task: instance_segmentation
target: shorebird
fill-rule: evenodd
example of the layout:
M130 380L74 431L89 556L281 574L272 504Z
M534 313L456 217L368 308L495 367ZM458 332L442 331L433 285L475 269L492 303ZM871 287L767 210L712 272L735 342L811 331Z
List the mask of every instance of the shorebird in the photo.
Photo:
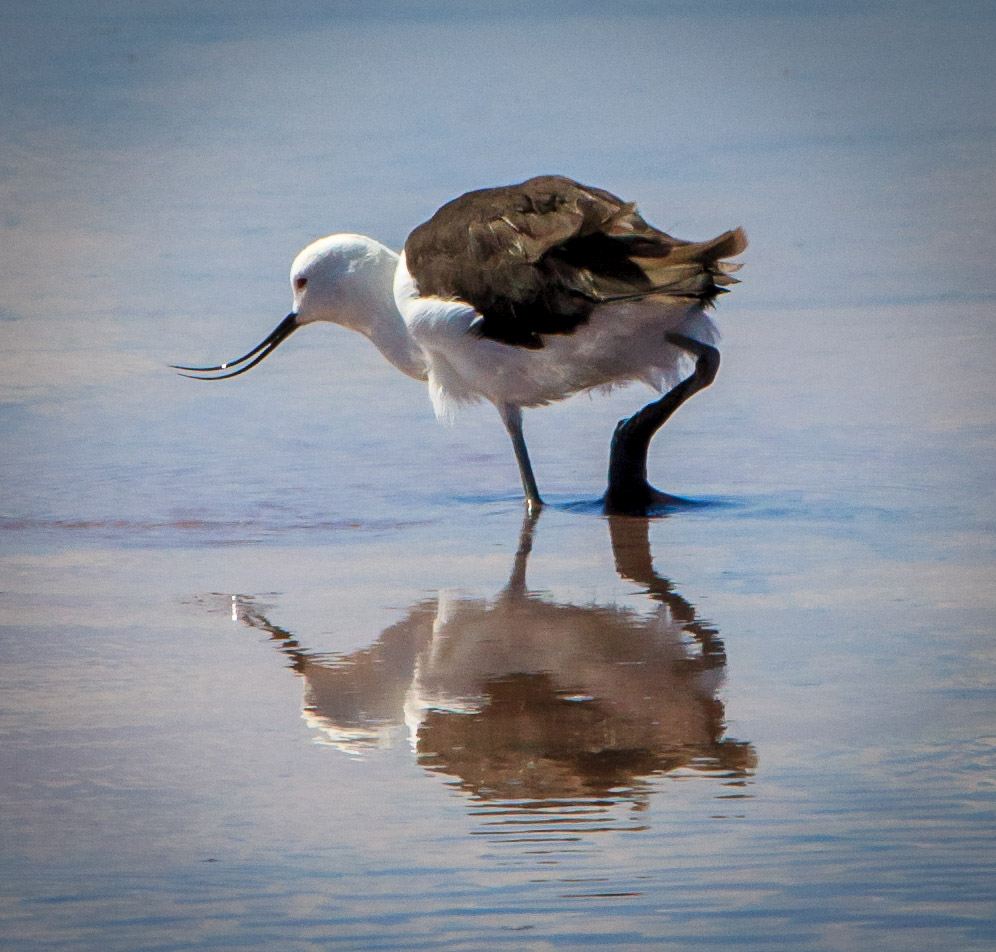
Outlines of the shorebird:
M640 500L656 492L646 482L646 449L653 434L680 402L711 382L718 368L718 330L706 310L731 283L739 266L727 260L746 249L746 236L740 227L701 243L677 239L651 226L638 214L635 204L561 176L540 176L516 185L475 190L450 201L410 234L400 255L370 237L339 233L315 241L297 255L291 269L293 309L271 333L244 356L212 367L172 366L199 379L228 379L257 365L300 326L324 320L363 333L402 373L426 383L437 417L448 420L460 404L486 400L496 406L512 443L528 508L536 511L542 504L523 435L522 409L543 406L581 391L606 390L638 380L667 395L627 421L629 430L617 429L610 466L610 499L615 489L616 509L640 508ZM689 356L695 359L695 373L680 381Z

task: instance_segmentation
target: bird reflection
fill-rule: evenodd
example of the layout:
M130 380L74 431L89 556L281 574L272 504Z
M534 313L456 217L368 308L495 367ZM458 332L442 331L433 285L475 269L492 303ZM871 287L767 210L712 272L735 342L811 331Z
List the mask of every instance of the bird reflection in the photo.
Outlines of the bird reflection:
M726 663L724 645L716 629L697 618L695 609L653 567L646 519L616 516L607 520L618 575L640 585L653 605L644 613L613 605L575 605L551 601L526 588L526 570L537 517L526 516L508 584L493 600L475 599L444 592L416 604L369 647L343 656L310 654L290 632L271 623L251 599L237 597L232 604L240 621L269 633L304 681L304 717L326 742L356 754L406 733L421 767L440 774L477 800L559 801L612 795L637 801L648 777L677 770L717 774L735 783L757 764L752 745L724 737L724 708L717 696Z

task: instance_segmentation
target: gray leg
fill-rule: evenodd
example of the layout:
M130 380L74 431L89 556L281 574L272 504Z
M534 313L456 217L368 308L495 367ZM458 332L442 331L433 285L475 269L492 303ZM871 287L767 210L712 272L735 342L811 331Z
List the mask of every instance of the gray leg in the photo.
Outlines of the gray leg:
M658 400L648 405L628 419L618 422L611 444L608 486L603 502L606 512L624 514L645 514L649 508L682 501L655 489L647 482L647 454L651 439L678 407L693 395L713 383L718 370L720 359L718 349L679 334L670 334L667 341L684 349L696 357L695 372Z
M511 439L526 499L527 508L530 512L539 510L543 504L541 500L533 473L523 433L521 408L513 404L504 404L498 407L502 420Z

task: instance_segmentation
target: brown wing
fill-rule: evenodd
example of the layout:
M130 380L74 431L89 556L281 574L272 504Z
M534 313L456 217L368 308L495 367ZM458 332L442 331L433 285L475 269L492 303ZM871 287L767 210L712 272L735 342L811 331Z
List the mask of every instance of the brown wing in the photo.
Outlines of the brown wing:
M707 305L732 280L718 264L721 258L738 254L747 245L742 230L731 231L710 242L694 244L676 239L652 227L637 213L636 207L603 190L587 187L561 176L542 176L517 185L469 192L443 206L429 221L414 230L405 244L408 267L422 295L468 302L483 316L474 330L483 336L519 346L542 347L542 334L567 334L583 323L598 304L660 293L696 298Z

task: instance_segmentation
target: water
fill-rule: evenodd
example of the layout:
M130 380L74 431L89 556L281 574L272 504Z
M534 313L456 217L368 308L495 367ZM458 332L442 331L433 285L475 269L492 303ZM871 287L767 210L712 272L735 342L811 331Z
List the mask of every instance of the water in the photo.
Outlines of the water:
M993 938L993 294L985 281L993 235L991 9L987 4L742 5L495 5L480 14L443 2L419 6L160 5L150 12L117 3L47 3L5 9L2 17L2 431L0 482L0 947L19 950L327 949L990 949ZM651 446L653 483L705 504L658 520L605 521L597 512L613 424L645 400L637 388L527 414L526 428L547 510L524 524L513 457L493 410L469 409L452 429L437 425L421 386L395 372L362 340L331 326L303 331L253 374L213 386L173 377L165 363L219 361L250 347L289 309L286 268L301 245L332 230L360 230L395 245L448 196L556 170L636 199L651 222L693 239L743 223L751 239L742 284L719 304L724 360L717 383L684 406Z

